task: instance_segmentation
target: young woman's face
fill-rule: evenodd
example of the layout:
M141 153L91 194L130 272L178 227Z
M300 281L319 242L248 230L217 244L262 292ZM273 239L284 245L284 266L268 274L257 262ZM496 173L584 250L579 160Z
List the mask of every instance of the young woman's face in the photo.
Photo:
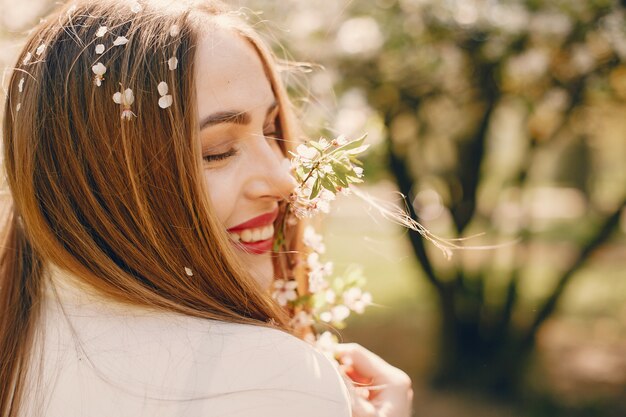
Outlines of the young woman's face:
M201 40L196 56L196 86L202 151L205 177L212 203L219 219L231 237L237 251L254 276L263 288L268 288L273 278L273 270L271 250L274 236L273 223L276 217L279 201L288 197L296 183L289 173L285 159L274 136L278 125L278 103L259 57L252 45L234 32L223 29L214 29Z

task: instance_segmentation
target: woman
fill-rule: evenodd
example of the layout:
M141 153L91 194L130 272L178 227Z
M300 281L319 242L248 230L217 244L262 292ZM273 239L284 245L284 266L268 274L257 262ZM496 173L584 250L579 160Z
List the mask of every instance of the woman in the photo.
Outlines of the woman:
M201 1L154 1L103 0L67 4L33 30L12 75L8 91L3 128L4 162L12 197L0 266L0 416L346 416L351 415L409 416L412 393L408 376L357 344L341 344L337 356L353 365L352 375L368 378L381 389L370 391L368 399L353 395L335 367L318 351L289 332L289 316L266 291L276 275L289 278L295 266L300 225L287 226L285 235L290 252L273 254L274 225L281 221L294 182L284 163L287 152L295 147L299 138L288 101L270 54L254 33L216 3Z

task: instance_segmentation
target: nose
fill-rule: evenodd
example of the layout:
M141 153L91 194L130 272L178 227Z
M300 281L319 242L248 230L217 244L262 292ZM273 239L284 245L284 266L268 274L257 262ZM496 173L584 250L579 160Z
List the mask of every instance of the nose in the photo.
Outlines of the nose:
M290 172L290 161L285 157L274 139L268 139L261 137L252 141L249 164L250 174L246 186L246 193L249 198L254 199L263 198L267 199L280 200L287 199L298 183Z

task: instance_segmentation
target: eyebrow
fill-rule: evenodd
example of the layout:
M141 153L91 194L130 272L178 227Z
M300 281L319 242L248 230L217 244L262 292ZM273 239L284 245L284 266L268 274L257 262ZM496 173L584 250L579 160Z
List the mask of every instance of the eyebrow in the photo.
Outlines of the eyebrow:
M214 113L202 119L200 123L200 131L208 127L223 123L230 123L242 125L246 125L250 123L251 117L248 112L242 111L228 110L230 111L222 111ZM267 108L266 117L274 110L278 107L278 103L275 101Z

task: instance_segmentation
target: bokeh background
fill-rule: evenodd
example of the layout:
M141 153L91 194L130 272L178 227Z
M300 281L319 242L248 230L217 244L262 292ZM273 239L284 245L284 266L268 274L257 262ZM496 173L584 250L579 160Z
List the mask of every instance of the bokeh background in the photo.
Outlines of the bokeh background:
M344 341L358 341L413 377L416 417L487 416L625 416L626 407L626 1L611 0L233 0L233 9L260 31L279 57L300 65L285 65L285 76L301 116L304 129L312 138L342 134L353 137L366 133L371 147L365 159L366 184L360 190L404 209L439 237L466 238L450 260L416 233L385 220L358 197L341 197L321 226L326 239L327 255L338 273L354 264L362 266L376 305L351 318L341 334ZM0 0L0 67L9 69L28 29L54 5L50 0Z

